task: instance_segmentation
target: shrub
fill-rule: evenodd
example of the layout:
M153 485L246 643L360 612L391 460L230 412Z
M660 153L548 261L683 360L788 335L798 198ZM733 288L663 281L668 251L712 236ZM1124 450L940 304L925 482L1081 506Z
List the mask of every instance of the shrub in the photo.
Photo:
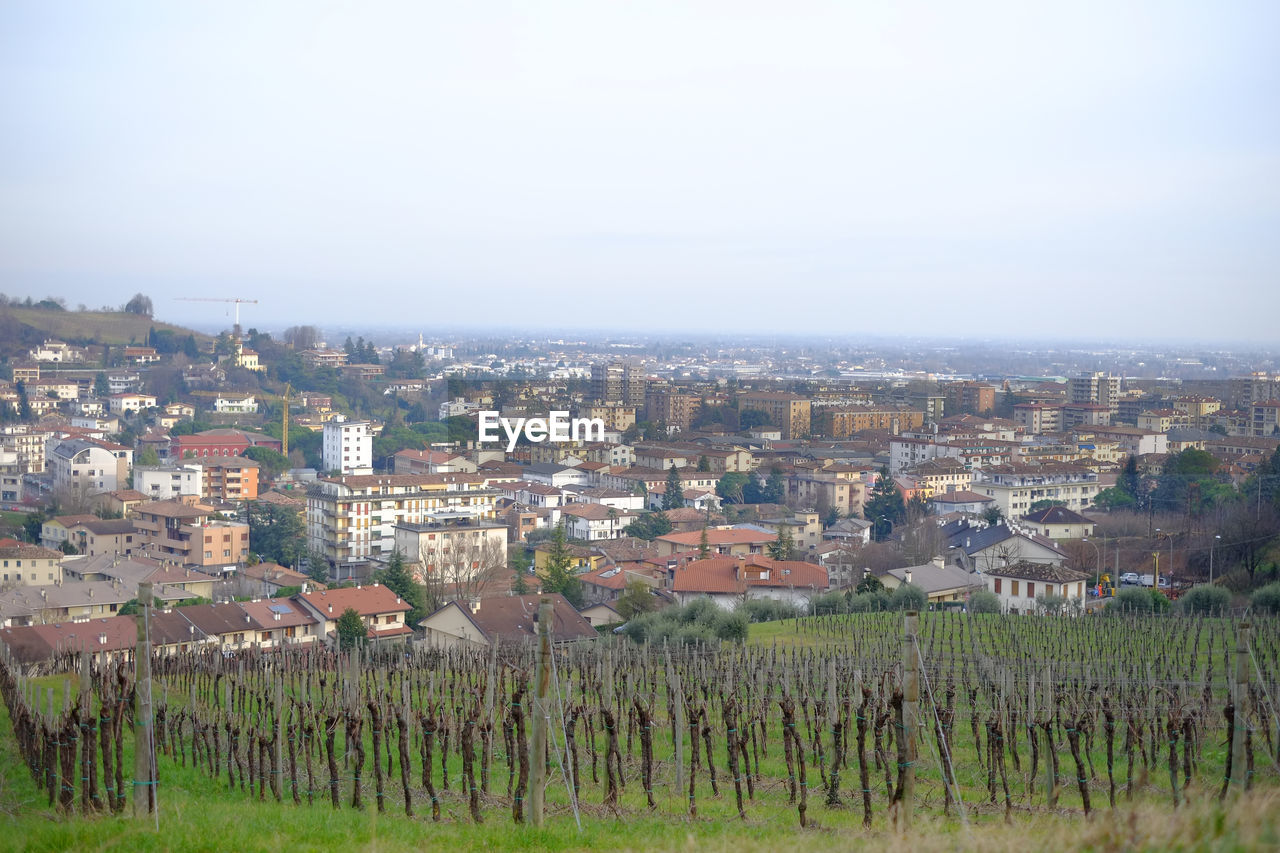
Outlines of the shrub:
M844 594L837 592L829 592L814 599L813 608L814 615L830 615L846 612L847 604Z
M700 644L709 645L714 644L717 638L709 626L702 624L687 624L679 627L669 638L677 644L692 645Z
M928 603L928 595L923 589L912 584L903 584L895 589L890 596L890 605L893 610L909 610L922 611L927 609Z
M1168 612L1172 607L1172 601L1160 591L1153 589L1148 591L1152 602L1152 611L1156 614L1160 614Z
M699 623L712 623L721 609L708 597L704 596L694 600L678 611L678 619L682 624Z
M752 599L743 603L737 611L744 613L750 622L755 623L795 618L798 612L796 607L788 602L765 599Z
M1127 614L1149 614L1152 610L1152 601L1149 591L1138 587L1126 587L1121 589L1108 605L1107 610Z
M892 608L890 596L882 591L855 594L849 601L849 612L855 613L885 611Z
M1273 582L1260 588L1252 595L1251 606L1254 611L1273 614L1280 614L1280 582Z
M1060 615L1066 602L1065 597L1049 594L1036 595L1035 601L1037 606L1042 612L1052 615Z
M1179 601L1179 607L1182 612L1189 615L1220 615L1230 608L1232 601L1232 595L1228 590L1218 587L1205 585L1195 587L1187 592Z
M970 596L968 604L968 612L978 614L997 614L1001 612L1001 606L999 598L996 594L987 590L980 590Z
M743 642L747 639L749 621L745 613L737 613L721 612L714 623L715 636L724 641Z

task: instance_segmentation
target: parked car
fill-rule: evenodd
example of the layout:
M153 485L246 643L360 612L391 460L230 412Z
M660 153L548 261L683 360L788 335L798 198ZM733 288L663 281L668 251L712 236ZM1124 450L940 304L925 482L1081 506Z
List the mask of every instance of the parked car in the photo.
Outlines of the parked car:
M1120 576L1120 585L1141 585L1141 580L1137 573L1130 572L1124 573Z

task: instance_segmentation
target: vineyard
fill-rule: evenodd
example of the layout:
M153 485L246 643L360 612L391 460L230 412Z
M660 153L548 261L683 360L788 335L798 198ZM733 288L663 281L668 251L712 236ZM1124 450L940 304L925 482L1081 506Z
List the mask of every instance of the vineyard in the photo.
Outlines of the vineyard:
M166 775L198 773L225 796L297 809L400 813L422 825L509 822L587 823L607 818L792 822L794 827L906 828L913 816L962 824L1049 813L1077 820L1099 810L1158 800L1174 808L1280 782L1280 721L1274 701L1280 689L1280 620L1258 619L1001 617L929 612L905 621L903 614L877 613L811 618L759 625L747 645L644 647L623 642L560 647L540 662L536 648L302 650L228 657L218 653L153 658L149 697L136 688L132 661L67 657L50 672L24 673L5 659L0 682L21 759L52 808L67 816L147 812L165 797ZM545 765L530 758L545 737ZM538 673L546 672L545 700L538 699Z

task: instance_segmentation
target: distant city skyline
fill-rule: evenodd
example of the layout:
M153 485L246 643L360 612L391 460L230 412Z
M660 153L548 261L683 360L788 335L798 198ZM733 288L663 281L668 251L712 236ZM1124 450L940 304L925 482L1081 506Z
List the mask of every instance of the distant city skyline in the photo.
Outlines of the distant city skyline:
M419 4L6 4L0 11L0 292L98 307L147 293L159 320L217 326L217 306L174 301L182 295L258 298L242 315L243 327L452 327L633 333L939 337L957 340L1193 341L1275 345L1280 308L1280 71L1272 46L1280 5L1247 0L1212 5L1190 2L1039 4L981 2L950 7L864 4Z

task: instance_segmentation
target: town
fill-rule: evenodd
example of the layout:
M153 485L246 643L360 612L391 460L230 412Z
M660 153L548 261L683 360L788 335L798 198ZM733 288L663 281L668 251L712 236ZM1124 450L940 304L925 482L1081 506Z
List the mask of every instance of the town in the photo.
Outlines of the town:
M1280 535L1280 380L1273 354L1127 353L1134 376L1096 368L1117 355L1068 348L1051 363L1069 375L1029 373L1044 355L1007 349L991 369L970 370L975 354L876 356L873 347L702 343L523 340L482 349L473 337L416 335L381 346L362 338L329 343L315 326L292 326L275 336L237 323L213 336L154 320L151 298L139 293L116 311L69 310L57 300L5 299L0 474L4 520L0 639L28 663L75 651L120 653L132 648L140 583L152 584L157 648L175 653L211 647L224 651L367 643L482 644L534 636L529 622L502 599L555 593L587 639L614 628L637 635L649 614L706 598L728 614L765 600L752 618L898 607L1085 615L1107 607L1239 609L1278 579L1274 546ZM103 316L133 322L128 340L106 340L93 329Z

